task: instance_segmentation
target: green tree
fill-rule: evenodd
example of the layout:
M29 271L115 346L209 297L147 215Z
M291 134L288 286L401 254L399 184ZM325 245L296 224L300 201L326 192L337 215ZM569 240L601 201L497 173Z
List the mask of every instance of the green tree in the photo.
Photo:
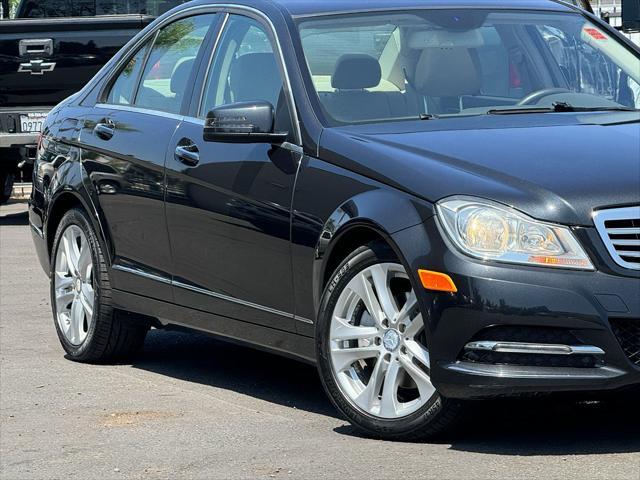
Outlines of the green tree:
M20 0L8 0L9 7L9 11L11 15L11 19L12 18L15 13L20 2Z

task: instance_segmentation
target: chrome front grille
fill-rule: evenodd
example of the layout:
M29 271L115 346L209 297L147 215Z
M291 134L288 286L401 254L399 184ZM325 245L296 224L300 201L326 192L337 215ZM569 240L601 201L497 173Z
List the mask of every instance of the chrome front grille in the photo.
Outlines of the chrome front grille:
M619 265L629 269L640 270L640 206L603 210L596 212L594 216L594 222L602 239L614 261Z

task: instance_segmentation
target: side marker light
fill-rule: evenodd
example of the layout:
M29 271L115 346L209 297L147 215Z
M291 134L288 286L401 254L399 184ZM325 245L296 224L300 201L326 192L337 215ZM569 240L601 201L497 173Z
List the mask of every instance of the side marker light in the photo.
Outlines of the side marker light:
M424 288L430 290L455 293L457 291L457 287L449 275L438 272L419 269L418 271L419 277Z

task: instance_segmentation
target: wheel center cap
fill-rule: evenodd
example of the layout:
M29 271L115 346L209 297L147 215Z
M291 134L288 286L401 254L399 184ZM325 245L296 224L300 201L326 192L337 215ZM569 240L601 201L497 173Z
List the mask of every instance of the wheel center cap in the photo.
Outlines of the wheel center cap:
M391 352L395 351L398 347L400 343L400 337L399 333L395 330L387 330L383 337L383 345L387 350Z
M81 281L78 277L75 282L75 289L77 293L80 293L81 291Z

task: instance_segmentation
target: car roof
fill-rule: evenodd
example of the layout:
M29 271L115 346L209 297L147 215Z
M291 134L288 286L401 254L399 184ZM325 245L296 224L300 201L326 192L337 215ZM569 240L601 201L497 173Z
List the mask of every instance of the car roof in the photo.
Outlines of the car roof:
M360 11L391 10L400 10L424 8L499 8L563 11L571 11L573 8L559 1L551 0L324 0L320 1L306 0L270 0L271 2L281 6L292 16L309 16Z

